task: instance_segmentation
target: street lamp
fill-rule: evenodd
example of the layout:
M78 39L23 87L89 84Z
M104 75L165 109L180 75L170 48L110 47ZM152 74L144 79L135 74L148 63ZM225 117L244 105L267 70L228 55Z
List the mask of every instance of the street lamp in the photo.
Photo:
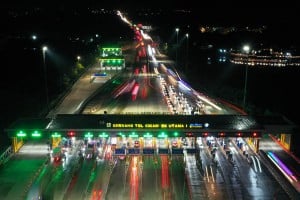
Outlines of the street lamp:
M176 38L177 36L176 45L176 63L177 65L178 53L178 36L179 28L174 29L176 30Z
M245 76L244 90L243 95L243 108L245 111L246 103L246 94L248 78L248 58L250 50L250 46L248 45L244 45L243 48L243 50L246 54L247 55L246 60Z
M45 59L45 54L48 49L47 46L43 46L42 50L43 52L43 62L44 74L45 88L46 96L46 100L47 112L49 112L49 102L48 91L47 76L46 64Z
M189 58L188 53L188 49L189 39L188 41L189 37L189 35L187 32L185 35L187 40L186 43L186 70L184 71L187 71L188 65L188 56Z
M77 59L78 63L81 58L80 56L77 56Z

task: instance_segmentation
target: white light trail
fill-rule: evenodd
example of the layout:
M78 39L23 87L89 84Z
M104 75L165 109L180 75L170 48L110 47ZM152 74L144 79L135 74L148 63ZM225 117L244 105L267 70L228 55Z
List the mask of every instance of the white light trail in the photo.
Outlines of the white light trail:
M210 168L212 176L212 181L215 182L214 175L213 174L213 170L211 166L210 167Z
M251 156L252 161L253 161L255 172L257 172L257 168L256 163L254 157L255 156Z
M206 165L206 173L208 181L209 182L210 181L209 178L208 169Z
M203 101L212 106L218 110L220 111L223 109L221 108L210 101L204 97L203 97L199 95L197 95L198 98Z
M257 156L255 156L256 159L258 164L259 170L259 172L262 172L261 165L259 160Z
M152 40L152 38L147 34L145 34L141 29L140 33L141 33L143 38L147 40Z
M126 17L124 17L122 13L118 10L117 13L117 15L121 17L121 20L128 24L128 25L132 26L132 23L128 21Z

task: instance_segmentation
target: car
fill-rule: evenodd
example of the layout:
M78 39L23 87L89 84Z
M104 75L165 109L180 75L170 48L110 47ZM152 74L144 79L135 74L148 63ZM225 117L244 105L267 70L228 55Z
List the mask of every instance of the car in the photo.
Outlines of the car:
M55 163L56 162L57 163L61 161L61 156L59 155L55 155L53 159Z
M175 147L175 149L178 145L177 141L172 141L172 147Z
M227 150L225 151L227 156L230 154L232 154L230 150Z
M59 162L61 161L62 157L61 147L57 147L53 149L52 154L54 162L58 163Z
M87 148L86 153L86 158L88 159L92 159L94 156L94 152L93 148Z
M140 145L138 140L134 141L134 146L135 148L139 148L140 146Z

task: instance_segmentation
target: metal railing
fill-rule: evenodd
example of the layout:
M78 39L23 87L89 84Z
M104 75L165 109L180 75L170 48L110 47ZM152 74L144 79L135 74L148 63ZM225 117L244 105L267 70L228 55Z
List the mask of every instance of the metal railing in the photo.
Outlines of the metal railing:
M12 147L13 146L10 146L1 154L0 159L0 166L6 163L14 154Z

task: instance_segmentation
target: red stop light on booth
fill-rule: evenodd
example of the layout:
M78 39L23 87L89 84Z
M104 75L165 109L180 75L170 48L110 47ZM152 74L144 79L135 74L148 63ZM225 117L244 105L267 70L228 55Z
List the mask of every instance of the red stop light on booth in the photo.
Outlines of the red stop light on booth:
M194 134L190 132L188 132L187 134L186 132L186 137L193 137Z
M75 135L76 135L74 131L69 131L67 134L67 136L71 137L75 137Z
M242 137L242 133L240 132L238 132L237 135L237 137Z
M219 137L224 137L225 135L225 133L224 132L220 132L219 135Z

